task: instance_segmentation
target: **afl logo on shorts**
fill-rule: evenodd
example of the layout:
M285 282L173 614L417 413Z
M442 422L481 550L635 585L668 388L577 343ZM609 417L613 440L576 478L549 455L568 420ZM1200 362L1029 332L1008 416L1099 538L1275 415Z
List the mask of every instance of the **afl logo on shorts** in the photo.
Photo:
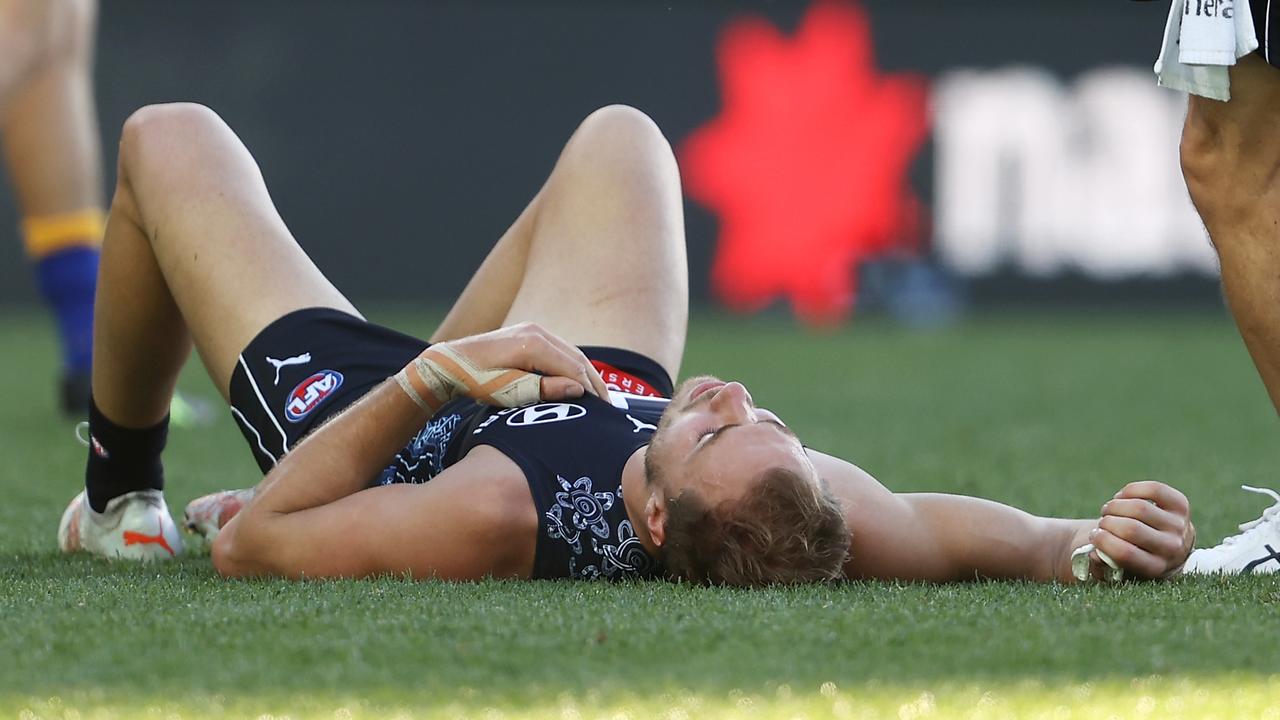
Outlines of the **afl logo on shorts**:
M563 403L544 403L523 408L507 417L506 421L508 425L513 427L535 425L572 420L586 415L586 409L579 405Z
M296 423L301 421L343 384L343 374L333 370L323 370L312 375L296 386L289 395L286 401L285 411L287 419L291 422Z

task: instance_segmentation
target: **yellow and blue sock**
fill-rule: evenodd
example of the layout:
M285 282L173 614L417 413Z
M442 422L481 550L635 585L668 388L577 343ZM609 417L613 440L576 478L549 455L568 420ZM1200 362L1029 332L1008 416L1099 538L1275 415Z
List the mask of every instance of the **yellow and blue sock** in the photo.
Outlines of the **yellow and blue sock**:
M26 254L33 263L38 287L44 299L55 315L61 341L64 373L88 375L91 366L93 306L101 244L105 225L105 216L101 210L93 208L64 214L26 218L23 223Z

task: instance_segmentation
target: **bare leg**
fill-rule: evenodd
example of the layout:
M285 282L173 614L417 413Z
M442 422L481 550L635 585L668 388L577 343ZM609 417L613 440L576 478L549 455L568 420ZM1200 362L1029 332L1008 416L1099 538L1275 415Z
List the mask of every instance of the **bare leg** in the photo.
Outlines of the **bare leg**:
M127 120L121 142L117 189L112 204L102 256L95 321L94 396L99 409L119 426L140 428L154 425L167 413L176 377L194 341L216 386L226 398L237 355L264 326L290 311L308 307L331 307L357 315L356 309L325 278L296 243L273 206L258 167L234 133L212 111L198 105L178 104L144 108Z
M609 106L590 115L569 140L546 184L491 252L431 340L444 340L531 320L577 344L614 346L638 352L657 361L675 379L684 349L688 306L687 267L679 175L671 149L654 123L640 111L624 106Z
M1248 55L1231 72L1232 99L1227 104L1191 96L1181 144L1182 166L1190 194L1207 228L1219 256L1224 290L1237 324L1275 407L1280 411L1280 137L1275 128L1280 115L1280 72L1255 55Z
M86 490L71 501L59 522L58 543L63 552L85 551L108 557L167 559L182 552L182 540L163 500L163 472L160 460L167 428L165 421L177 376L194 342L215 385L226 398L237 355L264 326L288 312L308 307L330 307L356 315L356 310L319 272L291 236L273 206L258 168L235 134L209 109L196 105L180 104L142 108L126 122L121 139L117 185L103 247L94 322L93 397L99 413L89 412L90 445L85 474Z
M51 36L50 29L54 3L40 0L0 0L0 113L6 108L11 95L30 76L46 54Z
M97 0L0 0L0 127L8 173L22 213L26 251L34 266L41 294L55 316L63 350L63 410L81 416L88 396L87 385L91 354L93 302L103 215L102 179L97 121L92 94L92 54Z
M77 0L45 0L48 28L30 27L26 32L50 35L37 65L6 93L0 91L6 159L24 216L47 216L102 206L100 154L96 116L91 89L91 62L96 3Z

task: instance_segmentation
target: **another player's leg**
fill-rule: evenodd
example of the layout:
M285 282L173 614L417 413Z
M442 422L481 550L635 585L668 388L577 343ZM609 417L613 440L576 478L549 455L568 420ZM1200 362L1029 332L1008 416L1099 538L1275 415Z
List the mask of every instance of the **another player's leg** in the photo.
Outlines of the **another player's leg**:
M145 107L126 122L121 142L118 182L107 227L98 288L90 418L91 445L86 473L86 492L69 506L59 533L61 547L132 558L161 558L177 553L180 540L162 500L163 474L160 458L167 430L169 405L180 370L194 343L217 389L226 397L239 352L269 323L290 312L309 307L330 307L355 315L356 309L328 282L292 238L273 205L256 163L234 133L210 110L193 104Z
M1182 166L1190 194L1205 224L1220 259L1223 286L1232 313L1276 409L1280 412L1280 136L1274 128L1280 113L1280 71L1255 54L1243 57L1230 74L1232 99L1226 103L1191 96L1181 144Z
M658 362L674 380L678 372L685 341L688 297L683 212L678 169L669 145L653 121L632 107L610 106L591 114L570 138L546 184L488 256L432 340L439 341L531 320L579 345L611 346L637 352Z
M35 270L37 283L57 322L62 349L62 408L70 415L83 416L88 397L94 290L103 225L100 155L97 120L92 97L92 49L97 7L95 0L7 0L0 15L0 67L0 116L7 169L23 218L25 248Z

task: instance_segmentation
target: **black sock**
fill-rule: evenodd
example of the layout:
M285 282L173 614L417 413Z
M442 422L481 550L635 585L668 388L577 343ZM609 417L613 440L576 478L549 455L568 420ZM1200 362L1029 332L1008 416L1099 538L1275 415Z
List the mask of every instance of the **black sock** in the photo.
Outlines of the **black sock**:
M91 396L89 406L89 435L90 443L86 473L87 498L91 509L102 513L110 500L133 491L150 489L163 490L163 470L160 457L166 443L169 420L168 415L152 428L132 429L118 426L103 415Z

